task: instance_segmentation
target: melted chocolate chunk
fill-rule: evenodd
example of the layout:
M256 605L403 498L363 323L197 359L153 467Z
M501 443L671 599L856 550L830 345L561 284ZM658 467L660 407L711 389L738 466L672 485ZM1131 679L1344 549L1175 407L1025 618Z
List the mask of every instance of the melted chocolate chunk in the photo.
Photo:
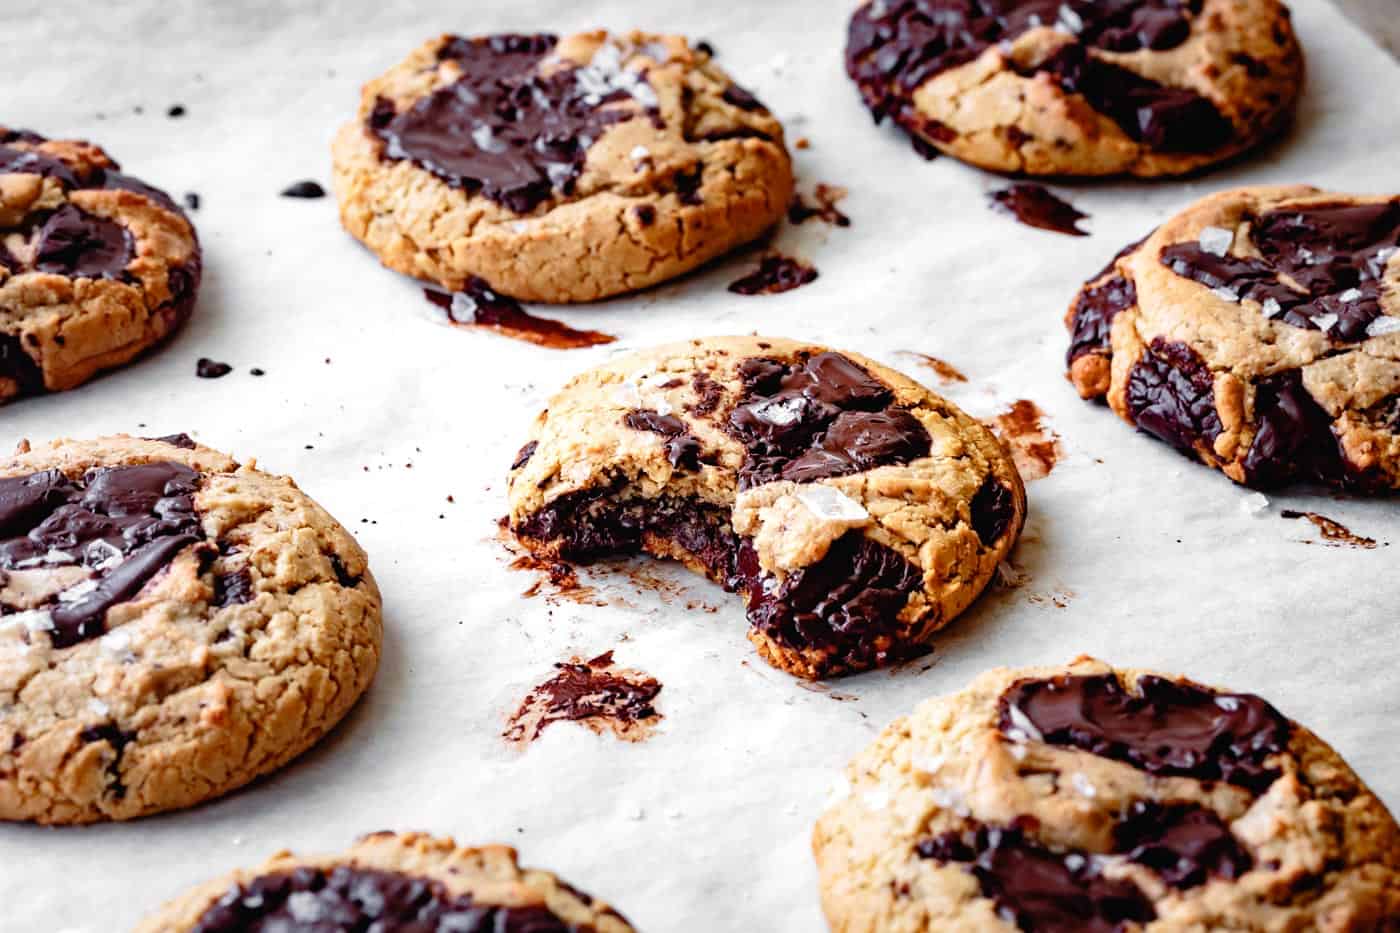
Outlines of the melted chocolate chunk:
M326 193L323 187L317 182L310 180L304 180L291 184L280 192L281 197L300 199L317 199L325 197Z
M989 48L1040 26L1054 26L1059 20L1076 37L1026 74L1046 72L1069 92L1083 95L1093 107L1117 122L1129 136L1162 151L1212 151L1228 141L1233 129L1211 102L1189 90L1166 87L1088 54L1090 48L1119 52L1174 49L1189 38L1193 17L1200 12L1200 0L926 0L891 0L863 5L850 20L845 65L878 123L888 116L912 133L917 148L931 149L921 136L947 140L947 130L920 116L910 101L916 89L938 73L971 62Z
M1067 364L1071 364L1082 356L1093 353L1109 355L1111 347L1111 323L1118 313L1136 304L1137 298L1134 283L1117 273L1109 278L1082 291L1077 299L1072 313L1070 346L1067 356Z
M1257 431L1243 462L1248 485L1265 488L1296 480L1365 486L1364 477L1349 477L1339 442L1331 428L1331 418L1306 389L1299 370L1289 370L1258 380L1253 408Z
M121 778L120 768L125 749L136 737L136 732L125 732L113 723L106 723L84 729L79 735L80 741L86 744L105 742L113 749L113 757L107 768L109 792L118 799L124 797L126 789Z
M776 480L803 482L862 471L878 466L906 463L927 455L932 441L920 421L907 411L895 407L891 390L849 359L837 353L825 352L789 363L755 357L742 363L739 370L746 391L728 418L728 430L745 445L748 455L739 475L741 490Z
M476 903L469 895L452 895L441 882L394 872L345 866L329 869L308 867L263 876L233 887L198 918L193 933L340 933L363 930L379 933L415 933L431 931L462 933L586 933L586 928L564 922L543 906L506 907Z
M695 471L700 468L701 443L690 433L684 422L672 415L664 415L652 410L639 409L627 413L623 420L628 427L635 430L656 433L666 438L665 447L668 459L672 466L680 470Z
M222 378L232 372L232 365L207 358L201 358L197 361L196 374L199 378L210 379Z
M79 181L71 168L63 160L43 152L0 145L0 174L35 174L56 179L66 188L79 188ZM43 142L42 137L31 142Z
M1190 346L1156 337L1129 374L1126 390L1128 408L1138 428L1188 453L1193 452L1199 442L1212 443L1222 430L1214 399L1213 376L1203 360Z
M1088 236L1087 232L1077 226L1077 222L1088 217L1041 185L1030 183L1016 183L990 194L992 204L1001 211L1009 214L1025 225L1074 236Z
M1287 720L1264 700L1252 694L1220 694L1191 683L1144 675L1138 682L1138 694L1129 694L1112 674L1019 681L1000 698L1002 732L1018 728L1017 719L1024 716L1048 744L1073 746L1107 758L1126 762L1149 773L1185 776L1207 781L1221 780L1261 793L1281 772L1265 765L1265 759L1286 749L1291 729Z
M103 634L107 609L130 599L183 549L204 539L193 501L200 474L180 464L158 462L140 465L91 469L81 482L73 482L58 470L0 479L0 570L17 571L78 566L87 568L94 586L67 599L62 592L47 607L53 623L49 635L54 646L60 649ZM17 610L0 602L0 616Z
M1213 878L1234 880L1249 870L1253 860L1231 833L1229 828L1214 812L1194 804L1161 804L1139 801L1132 806L1125 820L1114 827L1115 851L1126 854L1128 860L1149 867L1168 885L1183 890L1198 886Z
M78 278L100 278L129 279L126 268L134 257L134 244L130 233L121 224L86 212L70 203L66 203L48 217L38 229L35 247L34 271Z
M731 83L722 93L722 99L732 105L749 112L766 111L766 107L749 91L735 83Z
M538 447L538 441L530 441L521 447L511 465L511 470L519 469L529 462Z
M1057 854L1028 839L1020 828L979 827L970 842L955 832L919 841L914 850L923 858L966 864L978 881L983 896L993 900L1001 914L1014 922L1020 930L1036 933L1120 933L1128 923L1144 924L1157 918L1150 899L1131 881L1106 878L1095 864L1081 852Z
M608 126L639 116L643 111L624 103L641 102L655 116L655 95L641 73L621 67L621 60L600 52L589 65L541 72L540 66L557 42L552 35L496 35L474 39L452 38L439 51L439 60L453 62L463 71L460 79L426 96L400 114L389 101L380 99L369 119L369 131L383 140L385 159L407 159L450 184L473 194L478 193L519 214L529 213L557 193L570 195L585 163L587 152Z
M424 288L425 297L432 303L445 310L449 321L455 325L484 327L506 336L554 349L580 348L610 343L617 338L598 331L575 329L557 320L542 318L529 313L514 299L496 292L483 279L471 277L462 291L450 294Z
M1260 303L1265 314L1298 327L1324 330L1333 341L1354 342L1366 339L1368 326L1383 314L1380 302L1387 263L1400 249L1400 198L1386 202L1360 205L1332 204L1277 210L1250 219L1250 238L1261 258L1214 255L1195 243L1177 243L1164 249L1159 260L1178 274L1217 290Z
M35 361L25 351L19 337L15 335L0 333L0 380L11 379L17 386L19 396L40 393L44 388L43 375Z
M779 255L769 255L762 258L757 270L731 283L728 287L729 292L747 296L774 294L789 291L816 280L820 276L816 269L796 259Z
M251 575L246 568L234 572L222 574L215 578L214 595L214 606L221 607L249 603L255 595Z
M654 703L663 686L657 679L614 670L612 651L589 660L555 664L558 673L532 690L512 717L504 736L512 741L527 743L538 737L550 723L561 721L589 721L596 725L611 728L624 735L636 725L660 718Z
M991 547L1005 534L1015 515L1014 499L1011 491L994 476L988 475L970 502L970 511L972 525L984 547Z
M816 648L829 652L835 660L862 669L916 656L930 650L925 646L900 642L897 633L897 614L924 582L920 570L894 551L854 531L839 537L820 561L789 574L779 586L771 587L768 576L759 569L757 554L746 541L740 548L736 561L734 586L747 594L749 620L755 629L791 649Z
M159 437L145 439L168 444L183 449L192 450L196 448L196 442L185 433L180 433Z

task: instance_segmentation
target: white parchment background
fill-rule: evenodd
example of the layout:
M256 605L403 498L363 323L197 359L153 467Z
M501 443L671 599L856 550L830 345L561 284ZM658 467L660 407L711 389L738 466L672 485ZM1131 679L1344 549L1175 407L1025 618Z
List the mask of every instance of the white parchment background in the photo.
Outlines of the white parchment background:
M874 129L843 73L841 51L850 3L532 0L189 3L20 0L1 38L5 123L100 141L133 173L180 195L195 190L208 271L194 320L171 344L150 358L77 391L0 409L0 446L57 435L192 432L199 440L293 477L360 537L385 594L385 657L372 691L334 735L286 770L212 805L132 823L76 829L0 826L0 929L116 931L188 885L287 848L336 851L366 830L413 829L518 845L524 858L614 902L644 930L820 930L808 832L836 772L890 718L994 665L1062 662L1081 652L1258 691L1329 739L1392 808L1400 806L1400 628L1395 546L1368 552L1319 546L1309 525L1278 518L1280 507L1315 508L1378 540L1400 546L1396 504L1301 494L1274 497L1263 515L1245 514L1242 490L1078 400L1064 379L1062 312L1078 284L1118 249L1194 198L1238 183L1303 182L1370 193L1400 190L1400 68L1323 0L1292 0L1310 68L1296 131L1244 163L1185 183L1079 185L1067 190L1092 217L1092 237L1077 240L1020 226L984 206L995 179L947 159L925 164L894 131ZM534 576L509 569L492 522L504 512L502 477L536 409L570 375L626 348L699 335L759 330L859 350L931 380L903 350L946 358L971 378L948 393L978 416L1025 396L1046 409L1068 452L1052 475L1030 486L1032 518L1015 558L1033 577L1025 588L991 593L939 639L932 669L877 672L835 684L852 702L810 690L754 658L738 601L677 571L661 572L686 592L664 598L618 573L601 575L603 590L626 604L594 608L521 597ZM819 180L849 187L850 230L813 223L783 232L778 245L817 264L820 281L782 297L740 298L723 289L752 259L741 257L643 295L558 315L620 336L614 347L558 352L434 323L415 284L386 271L337 227L334 202L279 199L277 191L302 177L328 182L328 140L354 109L359 85L436 32L587 29L597 24L684 32L713 41L723 64L812 146L794 154L804 191ZM662 679L663 732L635 747L560 724L522 755L501 743L502 717L555 660L607 650ZM234 363L235 373L215 382L193 376L200 355ZM690 599L720 607L715 613L685 610Z

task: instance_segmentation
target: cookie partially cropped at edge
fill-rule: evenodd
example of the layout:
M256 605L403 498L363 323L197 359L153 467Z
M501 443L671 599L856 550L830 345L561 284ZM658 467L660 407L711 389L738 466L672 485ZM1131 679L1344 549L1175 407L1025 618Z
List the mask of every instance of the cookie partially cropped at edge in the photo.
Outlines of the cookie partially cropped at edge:
M847 767L845 780L815 827L813 842L825 914L834 933L861 931L1083 931L1111 933L1223 930L1400 931L1400 828L1384 806L1328 744L1257 696L1206 687L1172 675L1112 667L1083 657L1068 666L991 670L960 692L927 701L891 725Z
M95 144L74 140L49 140L33 132L0 126L0 405L19 397L74 388L102 371L119 367L165 339L185 321L193 307L203 268L196 232L185 213L163 192L121 172L119 165Z
M1400 490L1400 197L1352 196L1295 186L1241 188L1207 197L1166 222L1142 242L1129 246L1084 286L1068 312L1070 379L1084 398L1104 398L1122 418L1245 485L1265 489L1300 480L1371 492Z
M426 43L401 63L365 86L357 119L341 129L333 145L335 187L344 227L395 270L459 291L475 275L502 293L526 301L585 302L640 289L674 277L758 237L785 214L794 186L782 128L762 104L681 37L599 31L560 38L552 35L441 36Z
M126 819L189 806L221 795L279 767L311 746L342 718L368 686L377 666L381 637L381 600L362 551L345 529L285 477L270 476L178 435L150 440L123 436L53 442L0 460L0 819L62 824Z
M879 667L928 652L933 633L962 612L985 587L1019 535L1026 513L1025 490L1009 454L983 425L911 379L858 355L776 337L702 338L651 349L582 373L551 399L516 458L509 477L509 528L538 557L579 562L639 552L676 560L746 598L751 640L768 663L801 677L816 678Z
M139 925L135 933L239 933L274 929L283 933L328 933L364 929L384 933L432 931L443 933L632 933L632 926L610 906L576 889L549 872L519 867L515 850L503 845L469 848L423 834L379 832L363 838L347 852L335 856L299 857L284 851L254 870L241 870L191 890Z
M848 30L846 68L878 122L888 117L910 134L918 151L930 156L940 151L989 170L1046 176L1179 175L1228 159L1275 135L1292 118L1305 66L1286 6L1275 0L873 0L855 11Z

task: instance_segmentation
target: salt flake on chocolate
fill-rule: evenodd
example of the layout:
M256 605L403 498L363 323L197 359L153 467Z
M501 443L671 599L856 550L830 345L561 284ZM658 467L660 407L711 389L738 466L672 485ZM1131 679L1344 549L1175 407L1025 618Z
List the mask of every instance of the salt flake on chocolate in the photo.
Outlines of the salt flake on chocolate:
M1015 703L1008 703L1007 712L1012 723L1017 729L1031 740L1039 742L1043 740L1043 735L1027 715Z
M1233 231L1221 227L1207 226L1201 230L1198 241L1200 248L1207 253L1220 257L1226 256L1233 243L1234 235Z
M1400 318L1389 316L1379 316L1367 325L1366 332L1367 336L1376 337L1391 333L1400 332Z
M1339 321L1339 315L1332 313L1316 315L1312 320L1316 327L1324 333L1328 331Z

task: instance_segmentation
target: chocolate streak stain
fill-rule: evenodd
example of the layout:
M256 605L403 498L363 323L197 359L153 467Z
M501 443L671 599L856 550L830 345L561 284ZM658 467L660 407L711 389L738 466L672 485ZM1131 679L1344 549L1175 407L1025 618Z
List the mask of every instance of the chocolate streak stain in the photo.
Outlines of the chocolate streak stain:
M1029 481L1043 478L1051 472L1063 453L1058 435L1043 423L1044 412L1033 402L1023 399L1014 401L1008 410L994 417L987 425L1008 448L1023 479Z
M663 686L658 680L640 671L616 667L611 650L586 661L576 657L567 662L555 664L559 672L530 691L510 718L502 735L508 742L523 747L539 737L551 723L562 721L579 722L599 735L610 732L623 741L638 742L648 738L661 718L653 703Z
M1364 549L1374 549L1379 545L1375 539L1355 534L1345 526L1334 520L1318 513L1292 510L1284 510L1279 514L1286 519L1306 519L1316 526L1323 539L1321 543L1331 547L1350 547Z

